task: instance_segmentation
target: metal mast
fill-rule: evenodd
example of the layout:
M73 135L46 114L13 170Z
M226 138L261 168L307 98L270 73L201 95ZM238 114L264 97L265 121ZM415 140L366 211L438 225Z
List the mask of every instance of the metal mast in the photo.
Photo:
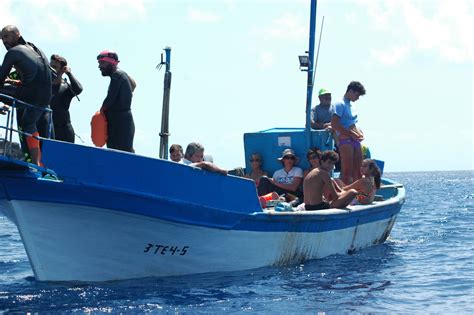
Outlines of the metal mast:
M159 157L163 159L168 159L168 147L169 127L169 105L170 93L172 74L170 71L170 63L171 47L165 47L164 49L166 57L164 62L162 53L161 59L161 63L157 67L159 70L163 64L165 65L164 86L161 127L160 138Z

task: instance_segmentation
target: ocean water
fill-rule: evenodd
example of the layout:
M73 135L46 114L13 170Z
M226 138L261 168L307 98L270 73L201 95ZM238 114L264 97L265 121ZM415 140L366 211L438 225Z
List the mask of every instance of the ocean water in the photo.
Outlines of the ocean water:
M348 255L338 255L289 267L269 267L248 271L165 278L154 278L106 283L74 284L43 283L35 281L18 233L13 224L0 215L0 312L47 312L140 313L144 312L167 313L346 313L358 312L371 313L474 313L474 171L458 171L453 172L431 172L391 173L386 176L404 184L407 190L407 200L386 243Z

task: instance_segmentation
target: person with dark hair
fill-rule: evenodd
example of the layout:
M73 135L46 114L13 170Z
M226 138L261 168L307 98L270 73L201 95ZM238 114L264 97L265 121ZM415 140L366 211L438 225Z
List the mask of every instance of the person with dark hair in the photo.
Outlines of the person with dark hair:
M357 191L357 196L356 198L359 204L369 204L373 202L375 197L376 190L380 188L381 182L381 173L379 168L374 160L369 159L365 159L362 163L360 171L363 177L349 185L343 187L343 190L347 190L354 189Z
M330 173L333 170L334 166L338 159L338 154L333 151L324 151L321 155L320 162L320 166L310 172L305 178L303 183L305 210L319 210L331 208L343 208L350 204L355 197L357 193L354 189L349 189L341 192L337 192L332 181ZM324 200L325 191L329 191L330 200Z
M27 107L21 108L17 108L17 125L20 130L32 136L27 136L25 141L23 135L19 134L23 150L26 156L31 156L32 162L38 165L42 165L40 143L38 139L39 134L37 124L50 103L52 90L51 91L52 75L47 58L42 51L33 44L25 41L21 35L17 27L13 25L8 25L3 28L1 32L2 40L7 51L0 69L0 85L3 85L11 70L14 66L19 76L21 84L17 89L17 98L20 100L35 106L35 108Z
M299 159L295 154L294 150L287 148L282 152L282 156L278 159L282 164L283 168L275 171L272 178L269 178L265 176L261 177L257 190L259 196L265 195L274 191L281 195L284 194L298 197L302 197L302 193L300 187L303 177L303 170L299 167L295 166L299 163Z
M312 148L310 149L309 149L306 155L309 165L310 163L310 168L304 171L303 178L305 178L308 173L319 166L319 160L321 156L321 151L317 148Z
M183 161L183 164L199 168L224 175L228 175L228 171L223 169L219 167L213 163L208 161L204 161L204 148L201 144L196 142L191 142L193 143L188 144Z
M349 184L361 177L360 172L360 166L362 162L362 157L361 142L364 138L362 131L355 126L358 120L352 109L352 103L358 100L360 96L365 95L366 91L364 87L360 82L352 81L348 86L343 98L343 100L334 104L334 112L331 121L331 125L338 135L338 148L341 159L341 179L345 184Z
M132 96L132 92L134 88L132 81L125 71L118 68L119 59L116 52L105 50L100 53L97 58L102 76L109 76L111 79L107 95L100 110L104 112L107 119L107 147L110 148L134 153L133 143L135 131L135 126L131 110Z
M172 144L169 149L170 157L171 161L177 162L178 163L182 163L183 159L183 149L181 145L177 144Z
M51 101L51 105L53 112L54 136L56 140L64 141L74 143L75 141L75 133L71 121L69 110L72 99L81 93L83 89L81 84L72 73L66 59L56 54L53 54L50 59L50 65L56 72L56 77L52 83L52 93L53 97ZM70 81L70 85L64 77L63 79L63 74L67 75Z

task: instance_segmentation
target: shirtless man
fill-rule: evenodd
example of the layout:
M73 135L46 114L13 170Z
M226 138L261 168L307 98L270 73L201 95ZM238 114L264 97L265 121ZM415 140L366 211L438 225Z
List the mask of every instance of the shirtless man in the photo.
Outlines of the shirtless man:
M183 161L183 164L195 167L225 175L228 174L227 170L222 169L213 163L203 160L204 156L204 147L200 144L195 142L191 142L193 143L188 144Z
M336 152L332 151L324 151L321 156L320 161L320 166L312 170L305 178L303 183L305 210L318 210L332 208L343 208L350 204L352 200L356 197L357 193L354 189L348 189L347 191L337 192L334 187L330 174L335 164L338 160L338 156ZM324 190L328 190L333 199L328 202L323 199Z

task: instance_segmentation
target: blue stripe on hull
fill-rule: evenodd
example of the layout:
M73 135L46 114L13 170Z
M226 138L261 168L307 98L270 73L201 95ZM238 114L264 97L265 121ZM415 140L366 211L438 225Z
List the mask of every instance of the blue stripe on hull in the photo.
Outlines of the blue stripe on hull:
M393 217L400 211L401 204L394 204L378 207L368 207L363 210L330 214L321 214L317 212L300 214L276 215L260 212L247 213L235 212L230 206L226 208L213 208L155 195L124 191L114 190L97 187L17 177L19 178L6 178L2 179L9 200L26 200L57 203L65 204L64 211L68 211L67 204L81 205L120 211L176 222L222 229L257 231L321 232L342 229L349 227Z
M390 204L392 205L368 208L363 210L351 211L335 214L322 214L318 211L312 212L309 216L307 212L302 215L301 213L278 215L269 215L265 213L259 213L254 215L250 218L246 218L233 229L240 229L262 231L268 230L275 231L302 232L316 232L314 233L343 229L394 217L400 212L401 204Z

